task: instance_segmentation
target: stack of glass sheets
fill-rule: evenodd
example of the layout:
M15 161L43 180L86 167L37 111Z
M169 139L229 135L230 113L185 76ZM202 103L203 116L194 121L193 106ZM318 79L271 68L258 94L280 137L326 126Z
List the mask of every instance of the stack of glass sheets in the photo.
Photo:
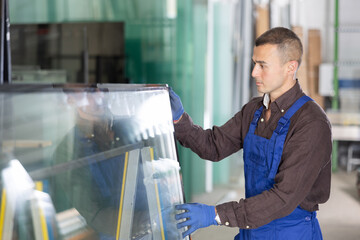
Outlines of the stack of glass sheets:
M165 85L111 85L0 85L0 117L1 191L0 239L9 240L15 237L19 239L173 239L181 239L181 231L176 226L174 205L183 203L183 193L179 173L180 168L177 160L168 90Z

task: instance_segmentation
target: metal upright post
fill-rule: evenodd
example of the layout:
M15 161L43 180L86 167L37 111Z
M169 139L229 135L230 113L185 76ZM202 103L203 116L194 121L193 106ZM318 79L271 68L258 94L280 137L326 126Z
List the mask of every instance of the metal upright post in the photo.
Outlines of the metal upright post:
M84 26L83 31L83 47L82 58L82 62L83 78L84 76L83 82L87 84L89 83L89 60L88 41L88 37L87 26Z
M334 77L333 81L334 87L334 96L332 100L332 109L337 110L338 110L339 106L339 93L338 74L338 45L339 25L339 0L335 0L335 20L334 29L335 27L334 36Z
M338 44L339 24L339 0L335 0L335 14L334 19L335 17L334 32L334 76L333 80L334 94L332 101L332 109L334 110L338 110L339 108L339 94L338 73ZM333 141L332 160L332 170L335 171L337 170L338 160L338 141Z
M8 0L1 0L0 4L1 4L0 8L1 20L1 32L0 37L1 35L0 64L1 64L0 69L1 69L0 84L6 83L10 83L11 81L11 62L10 41L10 24L9 15L8 4Z
M144 176L144 181L146 189L146 193L148 202L152 233L152 238L154 239L165 240L165 232L161 209L161 204L159 191L158 184L158 180L154 178L153 173L154 175L154 165L153 167L154 156L153 149L149 147L144 147L146 148L141 149L141 159L143 168Z
M3 84L4 82L4 44L4 29L5 23L4 25L5 19L4 14L5 0L0 0L0 20L1 18L0 27L0 84Z
M116 236L116 240L131 239L131 234L134 214L135 212L135 199L137 182L140 153L139 148L134 150L130 151L125 154L122 184L120 200L118 218Z
M4 82L11 83L11 57L10 38L10 27L9 8L9 4L8 0L4 0L4 26L4 42L5 46L4 53L4 60L5 58L4 65Z

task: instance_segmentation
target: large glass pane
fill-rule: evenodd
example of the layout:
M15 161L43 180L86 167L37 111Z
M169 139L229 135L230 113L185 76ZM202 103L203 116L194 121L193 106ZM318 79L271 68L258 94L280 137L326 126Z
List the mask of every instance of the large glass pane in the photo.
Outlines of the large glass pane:
M1 191L0 235L5 239L69 239L74 237L78 239L181 239L181 232L176 227L174 206L183 202L183 193L179 175L179 166L176 155L171 112L167 87L160 85L117 85L82 85L78 86L70 85L53 86L41 85L16 85L0 86L0 103Z

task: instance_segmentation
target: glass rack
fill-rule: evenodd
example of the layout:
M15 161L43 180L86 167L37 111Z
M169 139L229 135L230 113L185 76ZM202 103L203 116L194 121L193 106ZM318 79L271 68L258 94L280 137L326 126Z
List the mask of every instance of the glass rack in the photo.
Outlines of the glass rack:
M0 149L1 191L0 240L55 239L182 239L180 230L176 228L174 205L185 202L179 174L179 165L177 159L168 90L165 85L134 85L118 84L84 85L16 85L0 85Z

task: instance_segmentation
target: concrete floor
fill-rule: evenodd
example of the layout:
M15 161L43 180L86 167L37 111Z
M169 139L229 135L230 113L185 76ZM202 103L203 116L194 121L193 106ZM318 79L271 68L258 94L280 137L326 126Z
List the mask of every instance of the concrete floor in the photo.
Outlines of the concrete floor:
M320 210L318 214L318 217L323 233L324 240L360 240L360 197L359 197L355 186L356 182L356 173L354 172L349 174L345 172L340 171L332 175L332 185L330 198L328 202L320 206Z
M357 194L357 191L355 186L356 178L356 172L347 173L342 171L340 171L333 174L332 179L331 195L329 200L327 203L320 205L320 210L318 213L318 217L322 230L324 240L360 240L360 198ZM218 187L211 193L198 195L194 197L192 202L198 202L213 205L223 202L235 200L235 201L244 196L244 189L233 189L230 187ZM211 226L207 228L197 230L192 236L192 240L233 239L238 232L238 229L221 226Z

